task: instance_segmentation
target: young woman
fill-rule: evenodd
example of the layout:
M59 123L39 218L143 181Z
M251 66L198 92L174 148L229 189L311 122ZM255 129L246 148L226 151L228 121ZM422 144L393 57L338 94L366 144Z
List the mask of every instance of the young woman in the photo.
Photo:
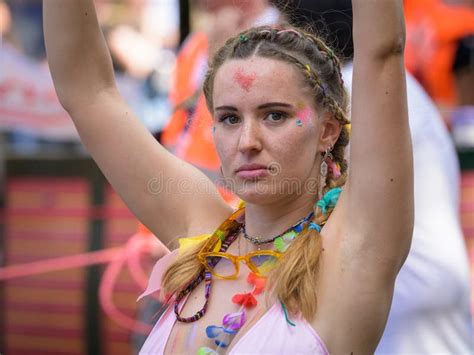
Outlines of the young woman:
M162 296L170 305L154 328L142 350L144 354L169 353L352 353L373 353L382 334L390 306L395 278L409 250L413 224L412 154L407 116L403 58L404 24L401 0L353 0L355 49L352 109L352 141L350 151L350 175L344 157L344 148L348 143L347 98L343 88L338 59L318 37L292 27L266 27L252 28L227 41L211 62L204 86L208 106L214 120L213 133L226 182L246 204L236 212L224 203L211 182L199 171L174 157L158 144L133 115L116 90L109 55L98 26L92 1L44 0L46 42L49 61L59 98L74 121L84 143L111 183L135 214L165 243L171 243L178 237L205 235L199 238L185 240L187 246L161 259L152 276L153 291L160 289ZM239 266L242 260L252 272Z

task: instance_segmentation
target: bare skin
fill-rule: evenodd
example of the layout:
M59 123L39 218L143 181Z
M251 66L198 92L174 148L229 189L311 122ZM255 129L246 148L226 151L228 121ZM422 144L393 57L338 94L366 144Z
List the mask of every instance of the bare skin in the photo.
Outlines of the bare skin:
M248 233L266 238L279 233L294 222L311 211L313 202L317 198L304 189L304 183L319 176L320 152L333 145L339 134L341 127L335 120L325 118L317 114L308 91L305 87L302 75L289 64L264 58L255 57L247 60L232 60L224 64L218 72L215 81L214 100L215 142L222 164L224 176L234 181L235 190L247 204L246 224ZM240 177L236 170L246 164L261 164L269 167L276 165L279 172L277 175L260 178L256 181ZM297 126L298 104L302 103L315 114L304 130ZM242 85L241 81L227 79L244 70L255 75L251 88ZM301 186L301 194L288 194L284 189L286 181L298 181Z
M317 146L333 144L339 133L341 127L333 120L326 122L313 111L314 115L304 130L296 125L298 109L298 103L304 102L308 107L312 106L311 96L302 87L303 77L290 64L256 57L248 60L229 61L219 70L215 82L215 106L214 117L216 146L223 164L224 177L234 180L235 190L239 192L239 196L247 201L246 207L248 212L246 220L248 233L266 238L280 233L297 220L311 212L314 198L305 193L288 195L280 192L284 181L298 180L303 183L317 173L320 162ZM220 325L224 314L236 312L236 305L231 302L232 295L251 291L252 287L245 281L249 270L242 264L240 277L233 282L216 280L212 287L212 305L208 310L203 322L197 322L195 350L201 346L216 347L207 337L205 330L208 325ZM240 177L235 171L242 165L251 163L266 165L277 163L282 172L274 176L261 177L255 180ZM186 344L179 340L189 331L192 325L176 322L166 347L166 353L187 352ZM246 310L248 321L231 343L235 345L238 341L264 313L271 304L266 305L263 295L258 297L259 303L258 308ZM202 284L192 293L183 310L183 316L191 316L202 308L204 301L204 285ZM228 252L235 255L243 255L256 248L241 236L241 240L233 243ZM251 86L243 85L240 80L228 80L236 73L249 72L244 68L252 68L251 73L256 73ZM263 194L258 192L263 190L276 191L276 193ZM279 73L278 78L273 74ZM261 217L254 220L254 216Z
M390 306L395 278L409 250L413 223L413 192L411 147L407 116L403 59L404 29L401 0L353 0L355 51L352 112L351 172L339 203L322 232L324 250L318 280L318 311L311 323L320 335L332 354L373 353L383 331ZM98 27L92 2L72 0L44 0L46 42L49 62L60 100L73 119L84 143L111 183L134 213L166 244L178 237L212 232L231 212L209 180L193 167L177 159L160 146L134 116L117 92L108 53ZM255 194L255 185L271 187L292 176L302 182L317 176L321 153L335 142L339 133L334 120L321 113L313 116L303 129L296 124L297 113L304 107L318 113L307 92L302 87L300 73L287 64L268 59L254 57L243 61L228 61L218 71L215 82L213 115L216 121L215 139L225 175L234 179L242 197L247 202L246 223L248 233L265 237L277 234L309 212L314 201L314 194ZM237 282L216 282L213 287L213 298L205 322L198 322L196 348L207 344L203 330L208 324L220 324L224 314L236 310L229 300L234 293L248 290L243 269ZM241 165L255 162L263 164L278 163L282 171L274 178L262 178L253 184L244 185L245 178L237 171ZM157 178L173 183L185 179L193 186L201 186L190 193L181 193L177 187L160 191L149 184ZM184 317L201 308L204 295L201 284L191 296L183 311ZM231 79L240 67L257 74L250 88ZM190 324L175 324L167 346L168 353L178 332L190 332ZM249 245L234 243L228 251L237 254L250 249ZM233 344L254 324L250 320L239 333ZM223 112L231 111L235 117L219 121ZM261 107L276 102L288 104L285 109L274 106ZM280 121L282 111L286 112L287 119Z

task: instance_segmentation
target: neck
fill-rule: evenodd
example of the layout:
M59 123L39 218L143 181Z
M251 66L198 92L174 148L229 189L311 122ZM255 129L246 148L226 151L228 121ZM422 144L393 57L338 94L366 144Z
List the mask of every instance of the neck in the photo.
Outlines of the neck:
M246 208L245 221L247 234L264 239L268 239L283 232L289 227L310 213L313 209L314 200L307 195L303 195L294 200L289 202L285 201L267 205L258 205L247 203Z

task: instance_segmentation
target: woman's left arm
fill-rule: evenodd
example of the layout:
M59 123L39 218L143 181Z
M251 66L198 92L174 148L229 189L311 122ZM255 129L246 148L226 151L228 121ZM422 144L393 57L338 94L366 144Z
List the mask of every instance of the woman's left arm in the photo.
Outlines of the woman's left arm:
M323 258L318 315L315 325L322 332L331 353L373 353L383 332L389 311L396 276L409 251L413 227L413 169L411 140L408 121L404 59L405 32L402 0L352 0L354 19L354 65L351 113L352 121L352 131L350 151L350 168L348 181L334 214L335 220L344 221L338 228L337 248L328 248ZM326 241L329 246L334 239Z
M354 261L359 255L363 263L371 262L379 271L395 278L409 251L412 235L414 214L412 146L408 120L404 58L405 32L402 0L353 0L354 24L354 64L352 108L352 131L350 153L350 171L348 180L347 203L347 233L351 235L346 242Z

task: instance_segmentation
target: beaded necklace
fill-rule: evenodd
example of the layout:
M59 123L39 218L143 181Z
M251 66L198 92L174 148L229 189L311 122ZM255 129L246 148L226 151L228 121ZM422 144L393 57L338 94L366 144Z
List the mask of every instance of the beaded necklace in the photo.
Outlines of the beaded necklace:
M212 284L212 276L209 271L203 270L196 279L192 280L183 290L178 293L174 303L174 310L177 320L186 323L194 322L203 317L207 310ZM239 234L245 227L244 216L245 207L242 207L231 215L231 217L222 223L220 227L215 231L211 238L219 238L222 243L219 252L226 252L229 247L237 238ZM180 317L180 302L197 287L204 279L205 285L205 300L203 308L190 317ZM288 245L303 229L306 223L313 217L314 213L313 212L299 221L282 233L273 238L275 248L280 251L284 251ZM210 266L215 267L218 261L210 261Z
M236 335L238 331L246 322L246 309L254 307L259 303L255 297L263 291L266 280L250 272L247 278L247 282L254 286L250 292L237 294L232 297L232 302L241 306L236 312L230 313L225 315L222 322L222 326L211 325L206 328L206 334L209 339L212 339L216 346L216 350L208 347L200 347L198 350L198 355L212 355L219 354L218 349L227 347L230 343L231 338ZM193 280L177 295L174 306L174 310L177 320L182 322L189 323L194 322L203 317L207 310L212 282L212 275L209 271L205 270L194 280ZM222 242L219 252L226 252L229 247L237 238L239 234L244 228L245 224L243 219L244 215L244 207L237 211L217 229L211 238L218 237ZM194 290L203 279L205 283L205 302L203 308L190 317L180 317L180 304L184 298ZM282 233L271 240L273 241L283 237L296 229L300 232L304 226L313 216L313 211L309 215L300 220ZM211 261L211 267L216 267L217 261Z
M196 279L192 280L177 296L174 303L174 311L177 320L186 323L194 322L200 319L206 313L208 305L212 284L212 276L210 272L206 270L203 270ZM229 247L238 235L244 222L244 208L241 208L235 212L225 221L221 225L210 238L219 238L222 242L219 252L226 252ZM205 302L201 310L200 310L190 317L181 317L179 308L182 300L196 288L203 279L205 283ZM215 267L218 261L212 261L210 266Z
M250 273L247 279L249 283L254 284L254 288L251 292L243 294L236 294L232 299L233 302L241 305L239 311L225 315L223 321L223 327L211 325L206 328L206 335L215 342L217 346L216 351L207 347L201 347L198 351L198 355L205 355L218 354L217 350L221 347L226 347L230 343L229 338L237 333L238 329L242 327L245 322L245 308L253 307L258 303L254 296L262 292L264 287L264 281L255 281L262 278L255 278L255 274ZM194 322L203 317L207 310L212 283L212 274L206 270L204 270L193 280L177 295L174 306L174 310L177 320L182 322L189 323ZM235 212L225 221L221 225L213 234L211 238L218 238L221 243L219 251L226 252L230 245L235 241L242 229L246 237L245 229L244 214L245 208L241 207ZM276 249L280 251L285 251L289 244L304 228L314 215L313 211L309 215L299 221L282 233L268 241L262 241L254 237L245 238L258 245L273 242ZM180 304L184 297L191 293L203 279L205 282L205 302L202 309L190 317L181 317L179 309ZM341 192L341 188L335 188L328 191L316 205L325 215L328 208L334 208ZM309 222L308 230L314 229L319 233L322 227L313 222ZM282 302L282 307L285 313L286 321L291 325L295 325L288 318L285 306ZM219 261L210 261L210 267L215 267Z
M236 312L230 313L225 315L222 321L222 326L211 325L206 328L206 334L209 339L213 340L217 348L213 349L208 347L200 347L198 350L198 355L214 355L219 354L218 352L219 348L227 348L232 339L247 321L246 309L252 308L256 306L258 302L255 296L263 292L266 281L267 280L256 275L252 272L250 272L247 277L247 282L253 286L253 289L249 292L241 294L235 294L232 298L232 302L241 306Z
M246 231L245 224L242 226L242 230L244 235L244 238L250 241L253 245L257 245L257 246L274 242L277 238L280 238L289 232L293 231L294 229L303 224L313 217L314 213L315 212L311 212L310 214L305 217L301 219L283 232L272 238L263 240L259 238L261 237L256 236L252 236L248 235Z

